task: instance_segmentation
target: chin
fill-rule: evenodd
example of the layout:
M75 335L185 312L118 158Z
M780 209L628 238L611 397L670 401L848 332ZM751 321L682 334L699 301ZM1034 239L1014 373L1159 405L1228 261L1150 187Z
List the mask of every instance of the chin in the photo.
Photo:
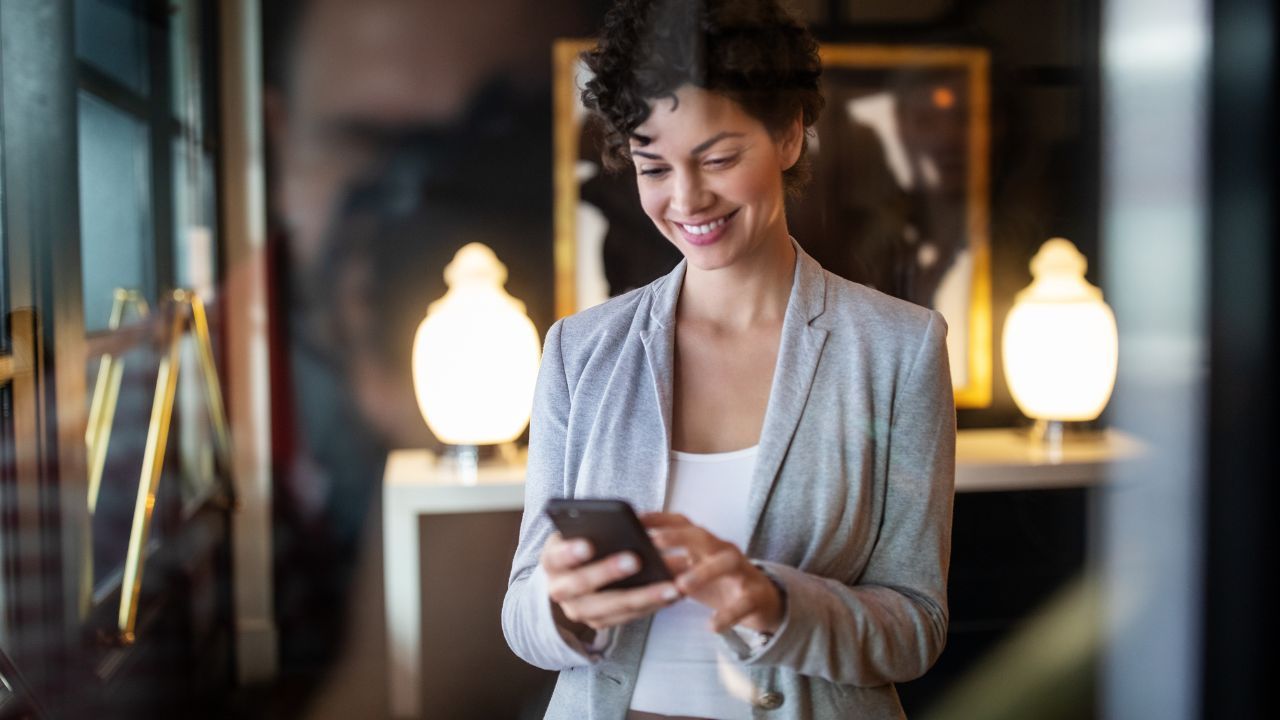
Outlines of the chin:
M686 244L679 244L679 248L689 264L703 271L709 271L721 269L733 265L741 254L731 248L718 245L708 246L697 246Z

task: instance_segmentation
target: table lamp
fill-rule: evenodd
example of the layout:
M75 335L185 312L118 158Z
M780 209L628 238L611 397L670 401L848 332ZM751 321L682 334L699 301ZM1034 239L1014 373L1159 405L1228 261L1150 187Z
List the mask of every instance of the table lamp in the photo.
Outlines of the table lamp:
M1087 260L1067 239L1053 238L1045 242L1029 264L1034 281L1015 296L1015 302L1003 329L1003 359L1006 377L1015 403L1024 414L1036 421L1034 436L1054 444L1062 441L1063 423L1095 420L1106 406L1114 386L1118 360L1117 325L1111 308L1103 301L1101 290L1084 280Z
M520 436L529 422L540 355L539 336L525 312L524 304L504 291L508 271L490 248L477 242L463 246L443 272L448 291L430 306L415 335L412 357L414 387L419 407L431 432L451 449L463 482L475 482L478 459L478 446L512 442Z

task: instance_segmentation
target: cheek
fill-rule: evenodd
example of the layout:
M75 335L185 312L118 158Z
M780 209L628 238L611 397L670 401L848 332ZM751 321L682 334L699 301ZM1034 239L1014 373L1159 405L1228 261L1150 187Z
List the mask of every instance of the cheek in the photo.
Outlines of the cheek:
M644 179L640 180L639 195L640 203L646 215L661 228L663 224L666 204L666 194L660 190L652 187L645 188Z
M744 172L737 180L735 189L741 198L763 208L770 208L781 201L782 193L782 185L781 170L776 167L760 167L752 168L750 172Z

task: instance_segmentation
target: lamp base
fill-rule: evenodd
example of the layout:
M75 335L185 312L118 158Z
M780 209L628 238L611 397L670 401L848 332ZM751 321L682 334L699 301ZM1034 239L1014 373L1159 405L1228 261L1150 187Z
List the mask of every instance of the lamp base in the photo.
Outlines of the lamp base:
M442 466L453 471L460 482L465 485L476 485L478 480L479 456L479 447L474 445L447 445L444 453L440 459Z
M1051 446L1061 446L1065 432L1064 421L1037 419L1030 431L1031 439L1036 442Z
M1105 431L1088 422L1077 422L1056 420L1036 419L1032 427L1028 429L1028 438L1031 443L1041 446L1048 454L1050 458L1061 458L1064 445L1080 442L1096 442L1105 435Z
M1107 428L1096 421L1070 421L1035 419L1030 427L1023 427L1030 441L1037 442L1059 442L1063 443L1084 442L1094 442L1107 434Z

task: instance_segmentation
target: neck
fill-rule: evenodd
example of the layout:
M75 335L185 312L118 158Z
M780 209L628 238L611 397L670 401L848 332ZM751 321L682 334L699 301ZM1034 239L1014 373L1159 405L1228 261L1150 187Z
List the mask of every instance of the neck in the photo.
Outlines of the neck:
M677 310L677 319L708 323L732 330L747 329L757 324L781 322L789 299L797 256L791 240L784 230L779 240L762 244L757 252L739 259L730 266L713 270L702 270L688 264Z

